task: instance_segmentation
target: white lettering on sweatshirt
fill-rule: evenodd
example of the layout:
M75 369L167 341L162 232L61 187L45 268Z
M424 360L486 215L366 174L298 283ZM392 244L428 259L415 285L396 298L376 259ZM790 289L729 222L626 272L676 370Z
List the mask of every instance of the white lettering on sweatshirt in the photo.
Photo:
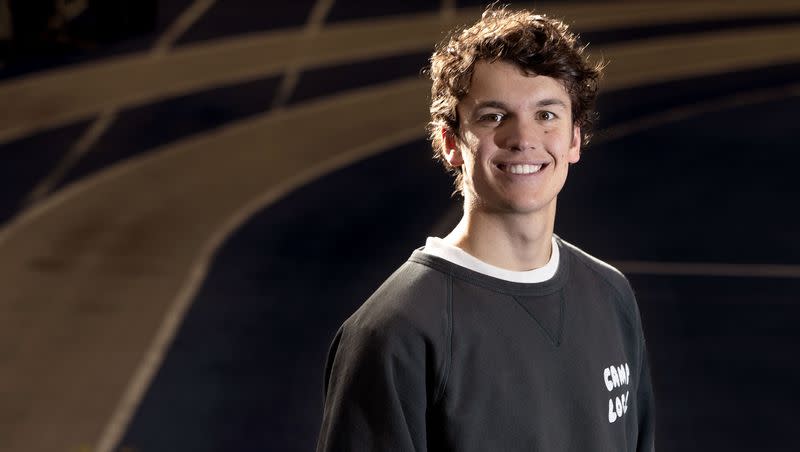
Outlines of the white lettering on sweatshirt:
M603 370L603 380L608 391L612 392L616 389L630 385L630 369L627 362L618 366L611 365ZM613 423L619 418L623 416L628 411L629 389L623 394L611 397L608 402L608 417L609 423Z

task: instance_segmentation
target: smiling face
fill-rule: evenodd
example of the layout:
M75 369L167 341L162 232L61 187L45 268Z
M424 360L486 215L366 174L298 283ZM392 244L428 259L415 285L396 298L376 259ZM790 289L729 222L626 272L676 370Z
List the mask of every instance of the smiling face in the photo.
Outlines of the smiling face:
M444 131L445 158L450 165L461 167L464 179L465 205L471 210L489 213L522 214L545 212L554 216L556 198L566 180L569 164L577 162L580 157L580 128L573 124L570 97L562 83L552 77L528 75L515 65L504 61L491 62L480 61L475 64L468 95L458 103L459 139Z

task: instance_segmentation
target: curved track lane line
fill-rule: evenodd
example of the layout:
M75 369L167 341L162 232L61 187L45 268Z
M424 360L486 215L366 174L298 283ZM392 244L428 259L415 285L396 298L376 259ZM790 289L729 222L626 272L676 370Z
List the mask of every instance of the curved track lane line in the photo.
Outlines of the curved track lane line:
M638 261L614 261L610 263L627 274L659 275L670 276L733 277L764 278L800 278L800 265L747 264L706 263L688 262L660 262Z
M312 38L319 33L330 10L334 3L334 0L317 0L312 8L310 15L303 29L303 32L307 38ZM291 66L286 69L274 99L270 108L280 108L288 101L295 89L299 80L300 72L300 67Z
M686 106L666 110L615 125L609 128L593 140L599 143L614 141L636 133L711 112L720 111L733 108L800 96L800 83L745 92L738 92L734 95Z
M43 202L21 226L5 230L0 237L0 313L0 343L3 347L0 365L0 392L15 395L3 401L10 418L0 425L0 437L7 450L63 450L110 437L103 430L121 397L137 389L127 389L132 375L147 375L147 370L138 370L143 359L155 370L164 346L180 321L182 293L193 293L204 274L209 238L219 236L243 208L267 198L390 145L417 137L425 122L425 96L417 96L421 81L403 81L301 106L186 140L166 152L152 153L68 188ZM49 435L39 435L42 425L51 426ZM129 395L121 406L131 407ZM399 106L390 110L385 105Z
M16 108L0 112L0 144L40 130L87 118L111 108L125 108L195 91L272 76L292 68L301 69L425 50L444 37L442 31L473 20L479 13L479 9L464 9L451 15L435 13L395 17L331 25L314 34L305 33L302 29L241 36L181 47L160 58L147 54L131 55L47 72L0 84L0 98ZM560 5L538 5L556 16L566 17L580 31L593 31L629 25L674 23L689 20L800 13L800 4L795 1L772 0L757 2L728 1L696 4L687 2L607 3Z
M604 47L593 51L594 54L607 55L611 63L606 67L602 90L614 90L629 86L639 86L667 80L693 77L708 74L730 72L764 66L800 61L800 46L792 44L800 42L800 25L728 31L719 33L713 32L679 36L666 39L654 39Z
M85 132L71 147L65 156L45 178L39 182L27 196L23 202L26 206L36 202L48 195L51 191L85 154L90 151L97 141L116 120L118 112L117 108L111 107L99 113L99 114ZM176 40L213 5L216 0L195 0L158 39L149 52L154 57L160 57L167 53Z
M217 229L200 250L188 276L186 283L170 305L159 328L142 361L136 369L101 436L96 447L95 452L112 452L117 447L164 358L166 352L179 328L187 310L199 290L217 251L227 240L231 234L265 206L273 203L308 182L357 161L391 148L405 144L419 137L419 126L414 126L408 129L399 131L352 149L297 174L272 188L236 211L222 226Z
M764 30L766 36L755 33L705 33L698 37L693 36L667 40L655 40L639 43L604 47L598 50L606 58L613 61L602 83L604 91L609 92L645 84L713 74L722 70L733 71L800 60L800 46L785 46L786 42L800 42L800 26ZM404 79L390 84L350 91L314 102L304 103L295 108L289 108L284 111L269 113L231 124L222 130L244 130L257 127L264 121L276 117L293 117L295 111L304 111L316 105L327 105L333 102L358 103L371 93L387 93L397 86L402 91L411 90L408 97L400 97L392 108L392 117L408 121L403 115L411 111L415 112L414 122L424 124L427 119L427 108L420 108L419 101L428 97L428 82L416 79ZM75 193L75 189L90 186L95 178L89 178L25 211L0 231L0 246L12 232L52 206L65 200L65 194ZM326 123L329 118L317 117L307 124L290 121L291 126L278 132L283 135L302 134L308 135L308 127ZM194 137L158 149L158 154L146 156L148 160L172 156L171 149L181 149ZM314 129L320 138L317 142L317 147L324 147L344 137L340 133L319 134L319 129ZM135 158L100 173L97 177L106 178L119 173L122 168L131 165L136 166L141 159ZM662 54L679 54L683 57L667 65L660 60ZM744 47L756 56L738 58L734 57ZM393 125L391 121L384 124L389 132L393 129ZM653 50L648 50L648 43L653 44ZM424 135L424 129L420 128L420 137Z

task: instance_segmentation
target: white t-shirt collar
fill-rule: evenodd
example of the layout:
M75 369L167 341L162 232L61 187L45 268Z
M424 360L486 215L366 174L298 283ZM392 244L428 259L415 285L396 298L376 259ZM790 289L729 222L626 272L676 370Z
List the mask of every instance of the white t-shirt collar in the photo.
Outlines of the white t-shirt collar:
M552 252L548 263L544 266L536 269L525 271L516 271L508 270L492 265L480 260L461 249L447 243L443 239L436 237L428 237L425 246L422 251L427 254L441 258L455 264L486 275L511 282L524 283L540 283L548 280L554 276L558 268L559 260L559 249L555 237L552 238Z

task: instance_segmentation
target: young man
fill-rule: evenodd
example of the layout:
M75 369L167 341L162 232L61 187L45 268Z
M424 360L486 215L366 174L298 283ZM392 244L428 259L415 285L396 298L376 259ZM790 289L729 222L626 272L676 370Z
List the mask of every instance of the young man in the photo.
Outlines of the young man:
M326 401L317 451L653 451L654 407L641 322L633 293L622 273L553 235L557 196L566 180L569 166L579 160L582 140L586 138L600 68L589 64L574 36L557 20L531 13L489 9L477 24L456 34L433 54L430 74L433 81L430 131L436 154L456 173L456 183L464 198L464 216L456 228L444 238L430 238L342 326L332 344L326 370Z

